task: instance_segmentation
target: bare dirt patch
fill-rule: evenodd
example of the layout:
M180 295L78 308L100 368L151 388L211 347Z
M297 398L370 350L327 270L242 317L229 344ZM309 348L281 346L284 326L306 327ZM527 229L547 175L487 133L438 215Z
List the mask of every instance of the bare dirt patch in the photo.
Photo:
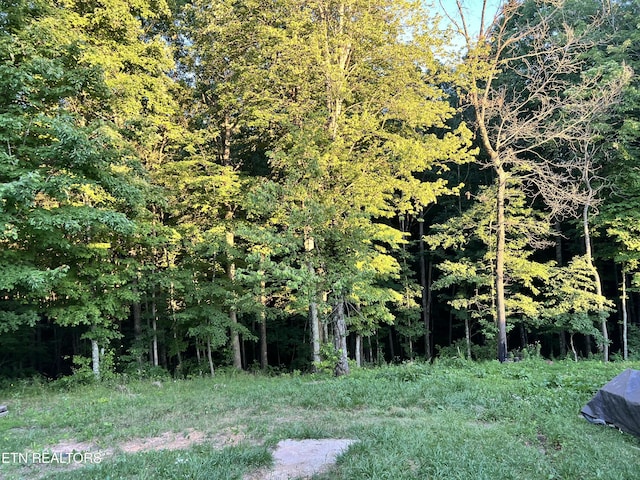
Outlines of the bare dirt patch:
M44 448L43 451L63 455L75 452L90 452L99 453L102 458L114 455L116 452L133 453L163 450L177 450L186 449L194 445L207 442L206 433L190 428L181 433L167 432L155 437L135 438L106 449L99 449L95 443L81 442L73 440L64 440L52 446ZM224 431L214 437L212 443L217 447L221 448L239 443L239 435Z
M244 427L226 427L212 437L209 441L217 448L223 448L231 446L236 446L242 443L254 445L260 444L244 433Z
M43 450L55 454L62 455L66 454L70 454L74 452L83 452L88 451L95 450L95 445L87 442L80 442L73 440L64 440L53 446Z
M263 469L244 477L244 480L276 480L307 479L316 474L326 472L336 461L338 456L346 451L357 440L347 439L311 439L307 440L284 440L279 442L273 454L275 465L270 469Z
M193 445L205 442L205 433L193 429L189 429L182 433L167 432L155 437L142 438L130 440L119 445L118 448L126 453L132 453L163 450L175 450L186 449Z

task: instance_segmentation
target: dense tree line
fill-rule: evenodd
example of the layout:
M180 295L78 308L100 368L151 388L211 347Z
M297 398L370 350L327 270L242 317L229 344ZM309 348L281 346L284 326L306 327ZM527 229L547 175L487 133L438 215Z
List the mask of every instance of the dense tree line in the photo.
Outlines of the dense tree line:
M138 374L160 367L180 375L215 372L216 367L326 369L348 374L350 358L358 364L449 355L505 360L531 352L557 357L640 355L640 221L639 126L637 1L509 1L477 20L460 1L446 11L447 21L420 2L376 0L231 0L176 2L161 0L0 1L0 375L65 374L73 370L103 377L116 371Z

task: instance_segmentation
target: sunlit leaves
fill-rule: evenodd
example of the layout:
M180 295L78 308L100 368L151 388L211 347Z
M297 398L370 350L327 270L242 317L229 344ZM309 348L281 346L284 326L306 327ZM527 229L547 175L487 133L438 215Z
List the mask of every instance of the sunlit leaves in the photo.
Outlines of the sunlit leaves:
M20 320L30 324L43 315L63 325L100 325L107 333L100 334L106 339L116 335L112 321L126 316L131 295L127 286L134 272L122 267L126 260L119 260L125 239L132 237L138 229L134 216L143 202L142 181L131 151L110 121L106 105L109 89L104 80L102 66L87 61L91 38L75 4L49 6L36 12L25 4L11 33L4 32L0 40L0 49L8 60L0 69L0 96L6 100L0 109L2 164L7 166L0 174L0 260L2 264L0 314L6 323L0 329L15 328Z

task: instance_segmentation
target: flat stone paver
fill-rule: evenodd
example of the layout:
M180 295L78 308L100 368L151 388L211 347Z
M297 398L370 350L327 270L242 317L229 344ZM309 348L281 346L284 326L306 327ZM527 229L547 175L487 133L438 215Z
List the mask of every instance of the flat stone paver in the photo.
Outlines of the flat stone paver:
M321 439L293 440L287 439L279 442L273 455L275 464L272 470L266 473L263 480L286 480L306 478L325 471L336 462L338 456L346 451L357 440L347 439Z

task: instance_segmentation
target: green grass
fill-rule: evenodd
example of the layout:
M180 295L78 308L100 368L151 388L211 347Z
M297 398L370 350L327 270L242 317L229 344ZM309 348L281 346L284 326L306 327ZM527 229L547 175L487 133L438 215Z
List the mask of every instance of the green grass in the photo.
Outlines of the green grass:
M580 409L602 385L625 368L640 368L638 363L558 362L550 365L542 361L530 361L501 365L497 363L413 364L355 371L349 378L306 376L261 377L247 374L165 382L160 386L143 381L75 387L67 390L53 385L13 384L0 389L0 403L9 405L10 415L0 418L0 452L42 451L62 441L74 440L97 444L101 449L116 448L116 453L97 464L74 469L59 465L0 464L0 478L89 479L241 479L243 475L271 463L270 448L284 438L353 438L358 440L327 475L318 475L315 480L352 479L516 479L531 480L568 479L640 479L640 440L611 428L590 425L578 415ZM153 437L167 432L186 433L192 429L205 433L207 442L182 450L124 454L116 447L131 439Z

